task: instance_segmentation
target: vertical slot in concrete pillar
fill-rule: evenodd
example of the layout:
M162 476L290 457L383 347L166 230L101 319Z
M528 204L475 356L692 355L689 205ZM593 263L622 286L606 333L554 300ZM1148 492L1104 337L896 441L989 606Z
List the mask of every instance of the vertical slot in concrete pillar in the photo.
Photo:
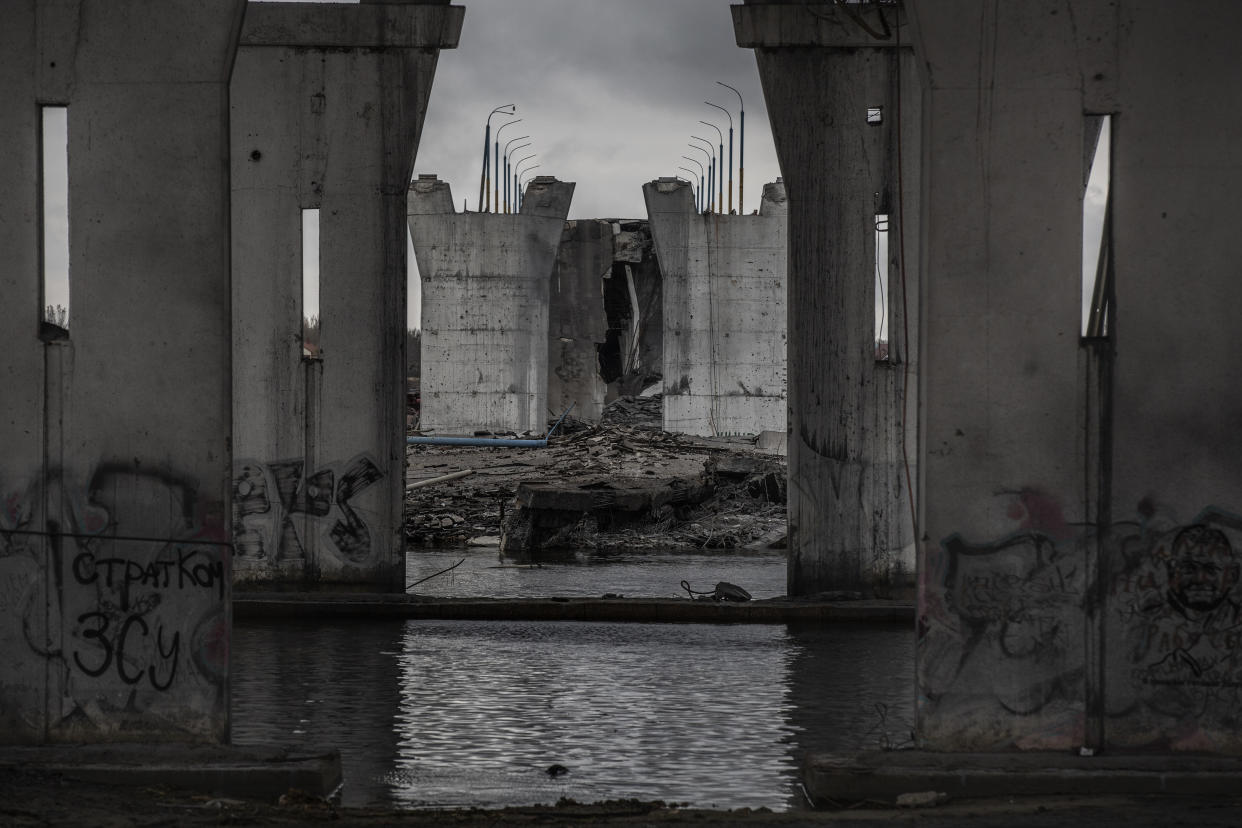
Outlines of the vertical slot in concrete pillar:
M1082 219L1082 300L1083 304L1082 333L1083 337L1101 337L1107 334L1107 298L1110 290L1106 278L1109 271L1110 249L1108 234L1111 195L1110 176L1112 130L1111 115L1086 116L1086 136L1093 139L1087 142L1083 152L1086 158Z
M787 220L785 191L781 181L765 185L758 215L734 216L696 212L692 187L679 179L665 178L644 185L644 195L664 287L664 359L663 428L668 431L707 436L752 436L764 431L786 431L786 298Z
M477 430L544 433L550 412L547 405L549 289L575 184L540 175L529 183L517 214L455 213L449 184L425 174L409 186L408 219L422 281L422 321L423 355L421 429L429 434L471 434Z
M892 298L889 258L889 216L884 213L877 213L872 217L875 230L873 237L874 250L875 320L874 330L875 358L882 361L888 361L888 338L891 334L889 322L890 303Z
M349 583L387 591L404 588L403 498L405 409L406 259L405 195L440 49L456 47L464 8L440 3L250 4L231 85L234 213L234 314L239 333L235 341L236 494L249 493L234 514L236 532L247 540L239 549L237 575L243 581ZM301 319L300 210L319 210L319 335L323 358L302 359Z
M40 190L42 233L43 320L49 327L44 329L46 337L57 337L67 332L69 309L68 123L68 108L64 106L42 106L41 111L41 165Z

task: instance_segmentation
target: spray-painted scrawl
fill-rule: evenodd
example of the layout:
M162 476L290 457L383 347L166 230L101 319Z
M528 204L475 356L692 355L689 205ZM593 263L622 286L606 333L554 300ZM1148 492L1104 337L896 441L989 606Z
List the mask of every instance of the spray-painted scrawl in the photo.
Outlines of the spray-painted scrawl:
M384 476L370 457L361 455L340 466L328 466L307 474L303 460L287 460L265 464L253 461L240 462L234 481L233 520L237 568L283 565L304 566L310 563L306 549L314 540L314 549L332 549L341 559L352 564L362 564L372 560L376 554L367 518L374 515L362 495Z
M1218 509L1207 509L1184 524L1170 524L1153 516L1139 523L1119 528L1117 571L1112 577L1109 597L1110 665L1122 679L1114 690L1110 714L1118 721L1115 728L1128 744L1167 742L1180 749L1218 749L1222 738L1231 742L1242 725L1242 595L1238 587L1242 574L1242 518Z
M202 496L200 482L192 477L117 463L99 464L80 484L58 472L0 490L0 647L7 654L6 675L11 679L0 702L0 735L19 740L68 741L99 738L226 739L228 730L227 681L229 657L229 553L221 502Z

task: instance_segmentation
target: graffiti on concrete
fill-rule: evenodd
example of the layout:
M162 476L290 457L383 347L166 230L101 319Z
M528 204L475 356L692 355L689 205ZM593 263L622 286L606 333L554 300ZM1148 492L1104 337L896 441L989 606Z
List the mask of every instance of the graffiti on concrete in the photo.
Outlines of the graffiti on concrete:
M29 485L3 490L0 514L0 647L14 658L8 666L13 688L47 686L47 696L40 698L48 732L67 738L94 733L126 733L139 722L146 733L166 731L221 737L227 726L228 609L229 557L220 504L202 497L193 479L105 463L93 471L85 485L75 485L61 473L40 477ZM36 721L25 725L39 731Z
M990 749L1009 744L1035 749L1081 743L1085 672L1082 610L1089 583L1078 538L1080 531L1065 520L1058 499L1030 488L1004 494L1003 513L1012 523L1013 530L995 541L973 542L956 533L940 542L941 554L929 556L921 573L919 684L923 714L936 710L928 725L946 731L945 737L966 745Z
M1082 648L1070 609L1080 605L1084 591L1083 574L1078 558L1061 551L1053 537L1037 532L1022 532L991 543L972 545L956 534L942 543L948 562L944 601L955 617L961 640L957 677L967 673L975 690L988 687L1004 709L1023 716L1040 710L1053 700L1070 698L1083 679L1082 664L1074 664L1074 653ZM1025 677L1018 683L979 667L1000 660L1015 662L1006 669Z
M374 556L372 537L367 518L370 511L355 499L383 478L383 473L369 457L361 455L338 467L329 466L307 474L303 460L286 460L264 464L256 461L239 462L234 480L233 518L234 544L241 566L263 562L305 564L307 559L304 541L311 534L326 539L344 560L357 564L371 560Z
M1027 747L1078 744L1086 708L1086 670L1103 667L1106 738L1125 745L1169 745L1186 750L1220 750L1224 743L1236 745L1242 718L1242 517L1214 506L1183 520L1145 500L1137 506L1137 520L1114 522L1101 533L1099 582L1086 568L1097 537L1092 528L1066 522L1055 498L1029 490L1009 494L1006 513L1016 530L995 541L972 544L956 533L941 541L941 555L929 556L924 569L920 622L920 688L925 704L937 706L938 725L1020 734ZM1089 657L1084 641L1100 637L1086 626L1092 616L1103 620L1102 636ZM1016 717L1041 716L1026 724Z
M1213 506L1183 524L1159 519L1153 514L1117 530L1117 566L1110 580L1108 622L1119 634L1110 666L1115 668L1119 697L1110 710L1115 715L1137 714L1139 720L1159 718L1194 721L1194 730L1230 728L1242 723L1242 600L1238 584L1242 577L1242 518ZM1210 747L1190 742L1182 747Z

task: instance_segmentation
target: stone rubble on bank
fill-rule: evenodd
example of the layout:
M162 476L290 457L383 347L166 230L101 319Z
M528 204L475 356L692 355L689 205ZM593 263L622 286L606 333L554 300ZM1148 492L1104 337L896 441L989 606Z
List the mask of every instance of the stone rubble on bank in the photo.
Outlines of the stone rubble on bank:
M661 399L657 397L621 397L606 408L601 424L593 425L568 417L545 448L410 446L407 452L407 483L472 467L471 476L413 490L406 493L406 538L412 546L452 546L505 535L510 549L529 551L532 524L550 521L531 515L532 496L555 515L554 526L538 526L535 545L539 550L630 548L781 548L785 532L785 458L756 451L753 442L742 438L697 438L660 431Z

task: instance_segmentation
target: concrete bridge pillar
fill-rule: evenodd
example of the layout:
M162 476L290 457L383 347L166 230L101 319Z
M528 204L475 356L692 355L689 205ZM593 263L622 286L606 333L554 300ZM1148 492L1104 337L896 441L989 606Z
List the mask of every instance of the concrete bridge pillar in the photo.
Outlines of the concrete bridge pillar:
M1138 0L1018 4L981 0L911 3L913 40L927 70L925 331L924 474L918 657L918 738L934 750L1098 749L1242 754L1238 717L1242 651L1234 631L1242 614L1242 477L1235 309L1242 297L1234 253L1242 175L1235 136L1242 130L1242 96L1236 84L1236 39L1242 8L1226 0L1163 4ZM1094 232L1104 254L1084 270L1084 201L1098 208ZM1108 195L1086 187L1098 143L1107 145ZM1084 310L1094 292L1103 327L1084 329Z
M757 216L698 214L691 185L677 179L662 179L645 184L643 189L664 287L664 351L663 428L667 431L701 435L756 435L764 430L786 432L786 196L781 181L765 185Z
M0 32L0 141L6 149L0 158L0 296L0 584L0 741L33 743L144 740L225 741L228 734L230 411L229 224L227 87L245 2L174 0L153 4L131 0L75 0L60 3L6 2ZM70 318L66 329L42 326L44 254L42 200L53 201L52 176L41 171L41 108L63 105L67 134L68 238L47 229L51 246L68 244ZM47 158L64 153L64 146L48 145Z
M472 434L475 430L545 432L548 417L548 323L549 289L575 184L537 175L528 185L518 214L455 213L449 184L431 175L421 176L409 186L408 219L422 281L422 328L421 429L442 434Z
M915 566L913 514L908 495L918 477L916 452L919 210L912 194L919 179L920 91L904 19L899 8L796 2L750 2L732 7L738 46L754 48L788 200L788 296L789 594L811 594L827 590L854 590L886 597L913 593Z
M239 581L310 581L363 584L372 588L401 590L404 571L403 492L404 470L406 279L405 197L440 48L455 48L465 9L440 3L297 4L251 3L248 7L231 88L232 124L234 375L234 527ZM306 252L318 260L320 351L303 355L303 211L318 210L318 248Z

